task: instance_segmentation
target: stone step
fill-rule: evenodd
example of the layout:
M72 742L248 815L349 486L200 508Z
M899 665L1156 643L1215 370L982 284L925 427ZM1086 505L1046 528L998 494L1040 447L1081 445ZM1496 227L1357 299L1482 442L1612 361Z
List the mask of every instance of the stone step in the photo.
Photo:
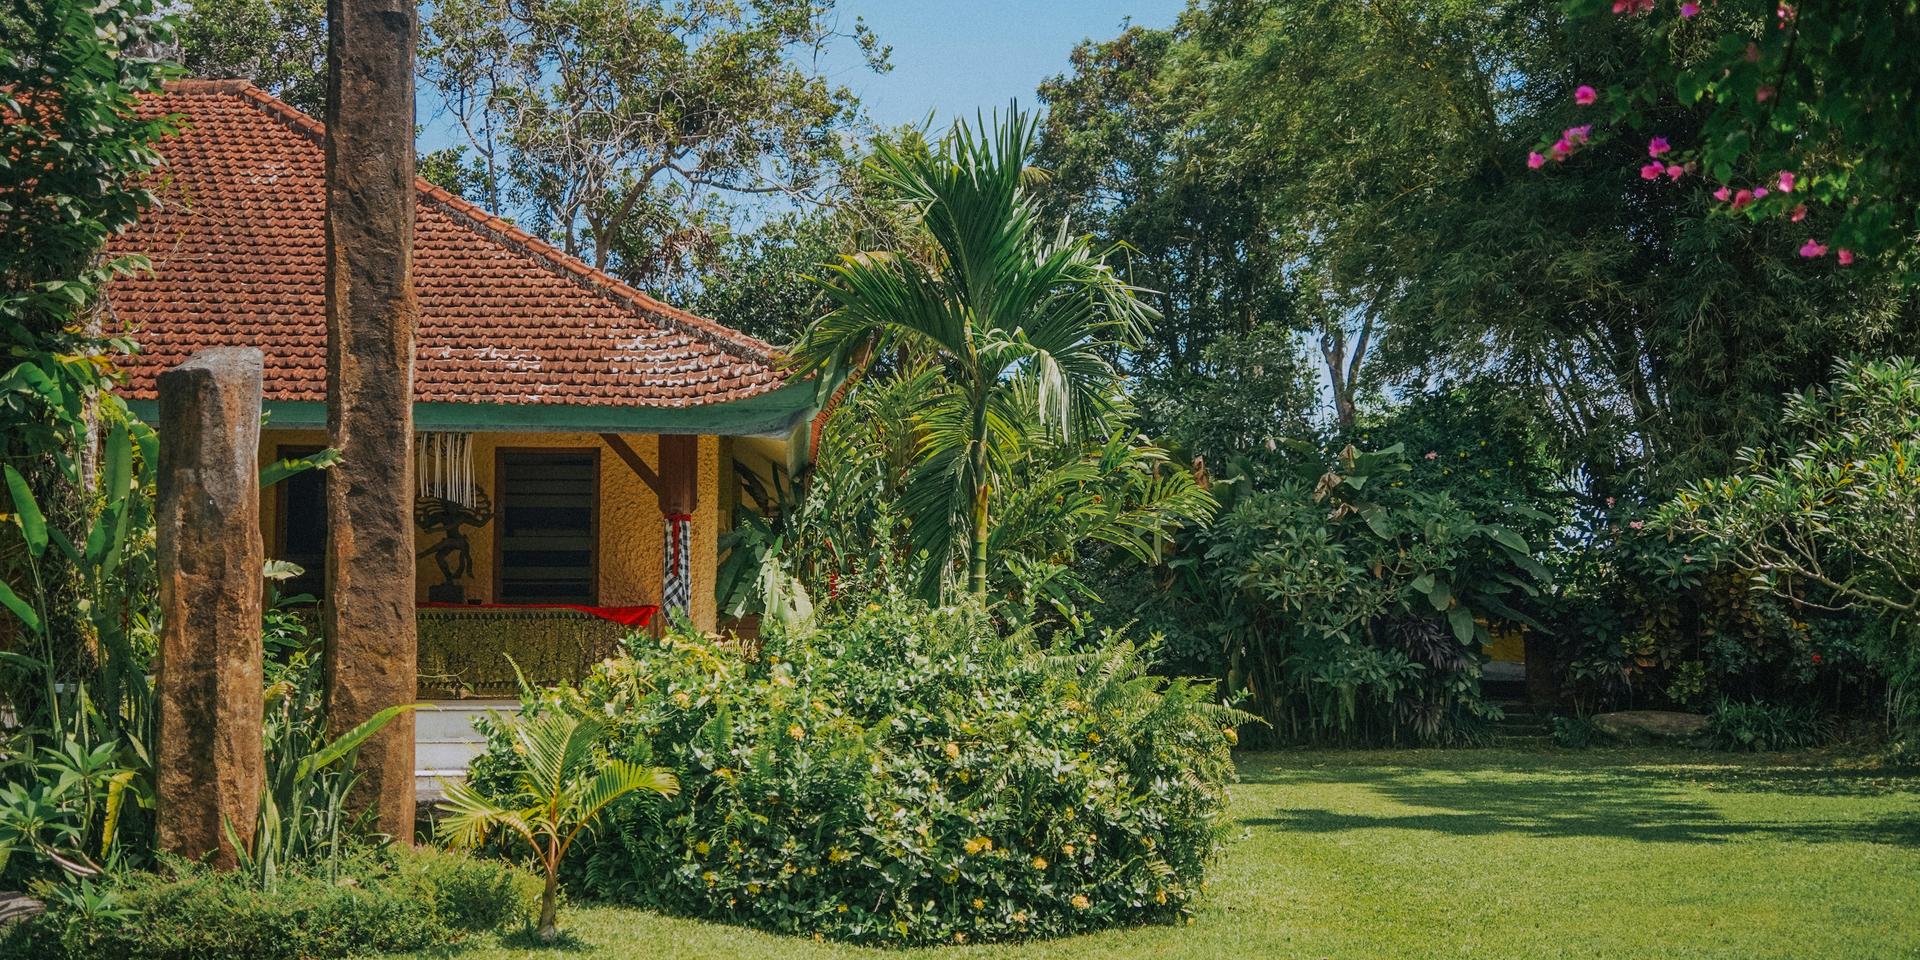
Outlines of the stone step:
M480 742L417 741L415 746L416 770L455 770L464 773L474 759L484 752L486 746Z
M439 780L463 778L472 760L485 751L485 739L473 725L474 720L492 713L510 714L518 708L518 701L501 699L474 699L466 700L434 701L416 712L415 759L417 796L422 800L437 800L441 795Z

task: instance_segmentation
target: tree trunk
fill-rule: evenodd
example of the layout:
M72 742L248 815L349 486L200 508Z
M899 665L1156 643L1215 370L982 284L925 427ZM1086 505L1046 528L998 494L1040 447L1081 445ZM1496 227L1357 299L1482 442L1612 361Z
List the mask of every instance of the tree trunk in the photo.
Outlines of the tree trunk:
M988 532L988 513L989 487L982 481L974 491L973 518L973 547L970 565L969 590L975 597L984 597L986 593Z
M985 401L984 397L976 404L974 433L969 452L972 487L972 551L970 559L969 592L979 599L986 595L988 531L990 486L987 478L986 421Z
M557 872L549 869L545 882L542 899L541 912L537 927L537 935L543 942L551 942L558 938L557 921Z
M328 360L327 400L330 441L343 455L326 484L329 538L325 625L328 725L336 737L385 708L411 702L416 696L415 562L413 537L412 424L414 341L417 313L411 273L415 206L413 57L417 38L417 11L412 0L329 0L326 200ZM414 718L404 712L361 747L353 806L376 811L378 829L405 845L414 835Z

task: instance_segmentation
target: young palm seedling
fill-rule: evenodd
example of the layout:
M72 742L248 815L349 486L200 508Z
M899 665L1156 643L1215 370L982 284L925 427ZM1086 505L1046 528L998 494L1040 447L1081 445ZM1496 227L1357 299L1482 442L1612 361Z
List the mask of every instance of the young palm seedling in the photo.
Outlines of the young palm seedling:
M514 776L515 792L497 799L484 796L466 783L445 783L445 816L437 829L443 840L457 847L473 847L483 842L491 829L499 825L522 837L533 849L546 875L537 933L549 942L557 937L556 912L559 867L573 841L590 826L600 812L620 797L642 790L668 797L678 793L679 783L670 771L612 759L597 760L592 749L602 730L596 721L550 712L527 721L504 719L522 764Z

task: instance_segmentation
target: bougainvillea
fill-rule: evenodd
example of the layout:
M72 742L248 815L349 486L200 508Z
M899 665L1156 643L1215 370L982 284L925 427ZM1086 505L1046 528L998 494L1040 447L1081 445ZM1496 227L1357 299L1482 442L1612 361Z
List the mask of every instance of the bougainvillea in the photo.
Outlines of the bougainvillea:
M1901 271L1913 271L1910 254L1920 223L1920 128L1911 121L1920 105L1920 8L1911 3L1861 4L1835 0L1716 0L1710 3L1639 0L1570 0L1567 8L1574 18L1630 18L1665 42L1647 63L1644 83L1575 89L1576 105L1599 105L1598 132L1656 127L1674 103L1700 111L1703 121L1696 136L1683 143L1656 136L1640 175L1649 181L1699 171L1729 215L1808 224L1799 256L1843 267L1870 260ZM1568 155L1585 142L1566 131L1527 157L1535 170Z

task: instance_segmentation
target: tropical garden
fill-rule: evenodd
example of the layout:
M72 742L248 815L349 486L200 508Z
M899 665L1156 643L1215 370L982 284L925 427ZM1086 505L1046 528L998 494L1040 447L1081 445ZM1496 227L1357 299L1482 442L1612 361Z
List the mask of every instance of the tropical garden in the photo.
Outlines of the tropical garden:
M1920 6L1813 0L1192 1L1173 24L1083 42L1031 102L944 127L877 128L810 55L827 44L888 70L887 40L822 0L445 0L420 6L416 74L452 115L464 142L418 155L418 173L632 286L775 344L820 411L804 466L747 482L714 579L721 614L756 631L640 630L573 684L522 684L517 707L482 721L486 749L409 837L381 829L363 801L361 750L412 706L330 724L327 637L270 556L261 621L264 781L250 828L225 824L230 863L177 857L160 829L156 671L163 620L154 497L161 439L114 392L141 333L112 323L103 291L150 265L105 251L147 209L169 121L132 108L176 76L245 76L294 106L326 106L328 5L304 0L37 0L0 7L0 474L0 892L0 956L121 958L904 955L953 944L991 956L1255 956L1898 957L1920 948L1920 166ZM326 451L262 468L261 488L337 462Z

